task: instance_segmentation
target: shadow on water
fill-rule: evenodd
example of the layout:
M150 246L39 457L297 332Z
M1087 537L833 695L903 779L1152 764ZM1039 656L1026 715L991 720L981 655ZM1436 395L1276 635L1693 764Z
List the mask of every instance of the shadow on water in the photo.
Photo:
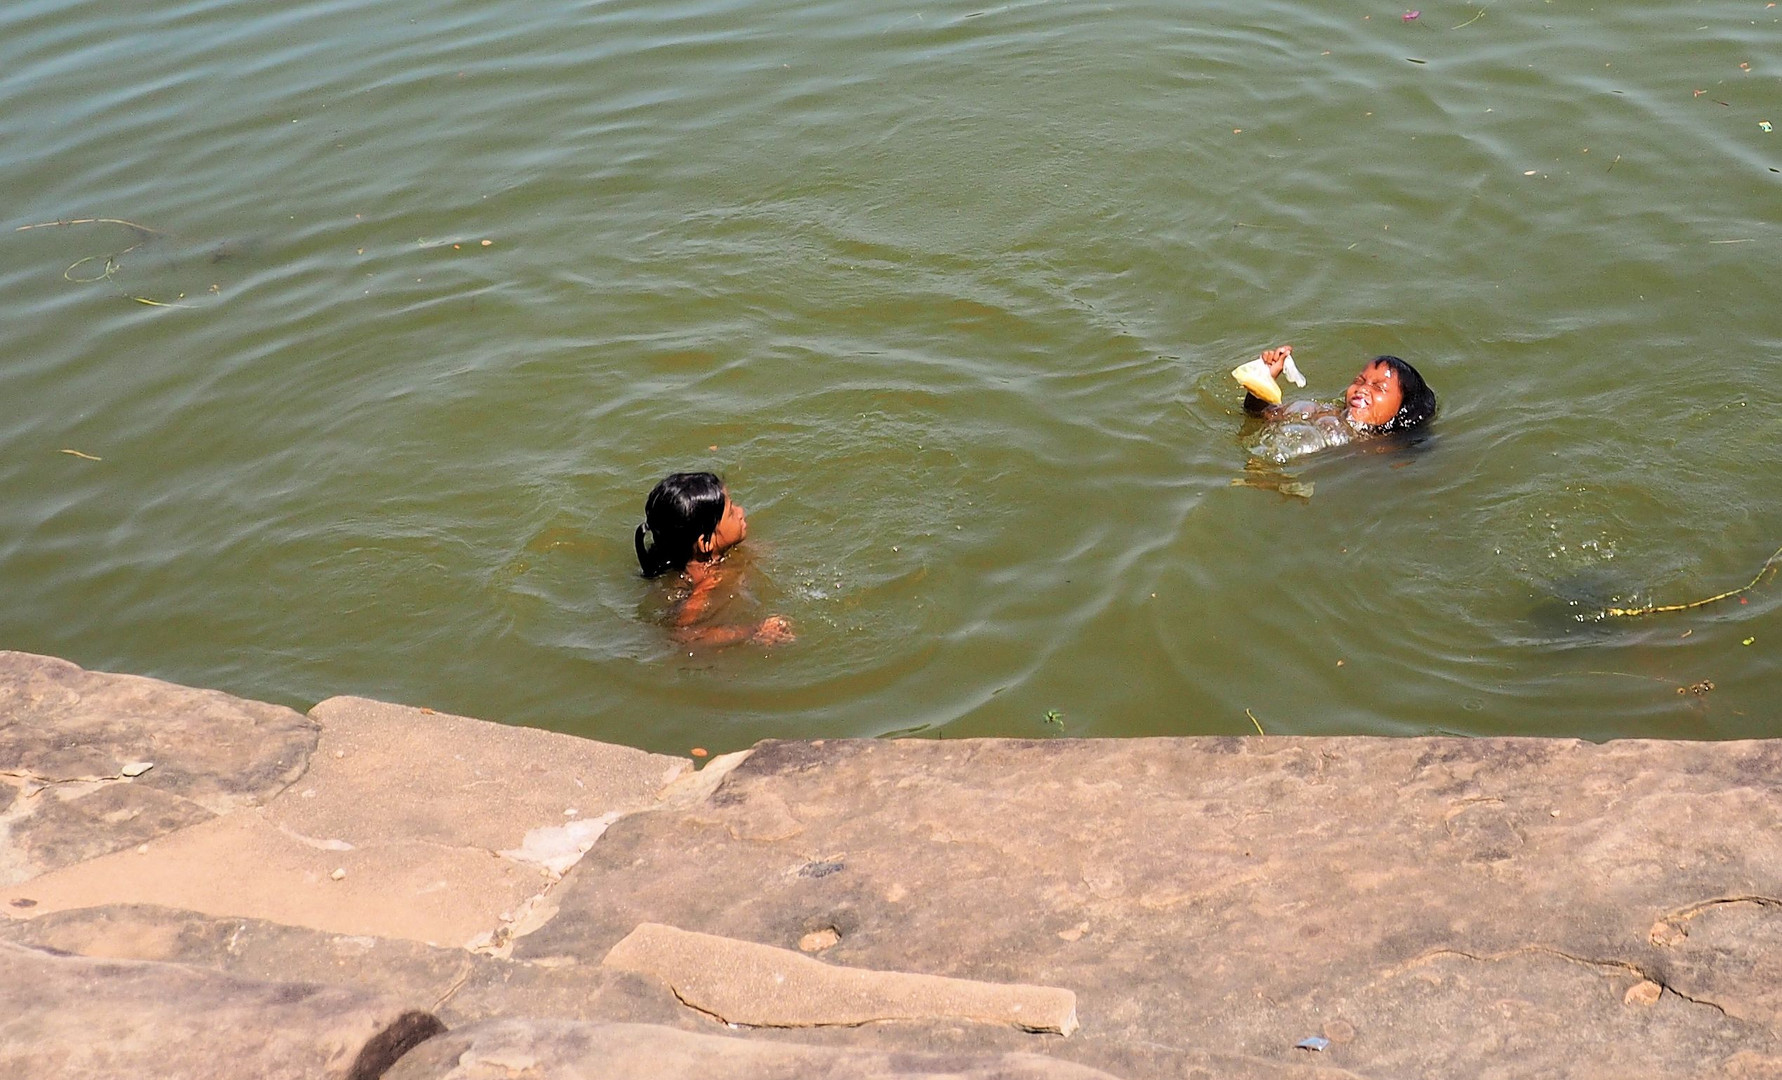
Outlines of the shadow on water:
M1543 644L1582 645L1600 644L1622 639L1628 628L1627 621L1608 618L1605 612L1612 607L1638 604L1637 599L1623 581L1615 579L1607 571L1593 569L1570 574L1544 585L1547 595L1537 600L1527 615L1532 640Z

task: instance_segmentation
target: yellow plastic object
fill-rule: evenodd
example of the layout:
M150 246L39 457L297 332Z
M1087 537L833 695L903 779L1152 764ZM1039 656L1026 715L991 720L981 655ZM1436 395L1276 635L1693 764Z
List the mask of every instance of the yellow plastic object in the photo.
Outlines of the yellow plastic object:
M1270 404L1279 404L1282 400L1282 390L1271 373L1266 362L1259 358L1247 362L1232 370L1231 375L1250 392L1260 399Z

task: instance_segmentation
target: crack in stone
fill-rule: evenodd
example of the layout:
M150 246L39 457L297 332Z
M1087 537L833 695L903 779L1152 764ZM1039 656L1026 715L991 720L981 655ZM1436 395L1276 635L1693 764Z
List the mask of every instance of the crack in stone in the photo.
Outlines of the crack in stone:
M1456 956L1481 963L1495 962L1526 953L1537 953L1555 956L1566 961L1589 967L1605 967L1622 971L1664 985L1633 964L1616 960L1601 960L1577 956L1548 945L1530 944L1496 953L1480 955L1454 948L1439 948L1428 951L1397 967L1386 972L1383 978L1389 978L1440 956L1447 955Z
M1388 978L1440 956L1446 955L1457 956L1480 963L1495 962L1525 953L1536 953L1554 956L1582 966L1615 970L1639 977L1658 986L1662 992L1669 993L1683 1001L1713 1009L1729 1020L1767 1030L1766 1026L1734 1016L1722 1005L1709 999L1694 997L1679 990L1660 976L1627 961L1599 959L1578 956L1548 945L1532 944L1517 947L1497 953L1480 955L1457 949L1446 948L1431 950L1386 973L1381 978Z
M0 776L12 777L27 781L21 788L22 797L28 799L34 797L51 786L66 784L91 783L96 784L133 779L122 774L77 776L73 777L49 777L26 770L0 770Z
M664 980L664 984L680 1004L691 1010L736 1030L792 1030L830 1028L862 1028L878 1024L919 1023L936 1019L932 1017L900 1016L873 1017L856 1021L837 1021L815 1020L804 1022L767 1022L747 1023L734 1021L711 1009L697 1004L685 997L674 983ZM1058 1033L1052 1029L1025 1026L1018 1022L1012 1022L1008 1025L1029 1034L1051 1035ZM999 1021L989 1021L973 1017L956 1017L994 1025Z
M740 1029L755 1026L735 1023L716 1012L696 1004L684 996L676 986L671 983L665 983L670 992L680 1004L693 1011L733 1028Z
M1725 1007L1709 999L1693 997L1678 990L1674 987L1659 979L1650 979L1665 992L1670 993L1683 1000L1693 1004L1705 1006L1713 1009L1728 1019L1743 1023L1751 1023L1729 1013ZM1752 1026L1764 1027L1760 1023Z
M878 1018L846 1023L815 1021L804 1023L744 1023L730 1020L719 1013L697 1004L685 997L673 983L664 982L679 1003L691 1010L706 1016L733 1029L789 1030L836 1027L856 1028L878 1023L895 1023L898 1018Z
M430 1012L436 1013L455 996L458 991L464 986L474 971L474 964L466 959L462 964L459 972L455 979L430 1008Z
M1718 906L1748 903L1764 907L1782 908L1782 898L1753 894L1711 898L1678 908L1659 917L1659 922L1678 924L1689 921L1703 912Z

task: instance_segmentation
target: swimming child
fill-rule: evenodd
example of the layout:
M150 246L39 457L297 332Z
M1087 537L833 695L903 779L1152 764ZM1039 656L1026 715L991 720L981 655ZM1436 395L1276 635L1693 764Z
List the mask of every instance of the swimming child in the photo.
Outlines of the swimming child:
M1413 366L1394 356L1382 355L1367 364L1346 390L1340 402L1299 401L1273 406L1246 390L1244 411L1270 422L1252 441L1251 453L1281 463L1303 455L1385 433L1409 431L1427 422L1436 412L1436 396ZM1292 351L1290 346L1266 350L1261 357L1273 376L1280 376Z
M730 497L720 478L709 472L671 474L652 489L645 502L645 520L634 532L634 545L645 578L654 578L675 569L683 573L692 586L689 594L678 606L673 621L677 638L686 643L725 645L747 641L769 646L794 640L790 621L779 615L768 616L758 624L722 625L698 625L708 612L721 576L721 557L748 535L744 509Z

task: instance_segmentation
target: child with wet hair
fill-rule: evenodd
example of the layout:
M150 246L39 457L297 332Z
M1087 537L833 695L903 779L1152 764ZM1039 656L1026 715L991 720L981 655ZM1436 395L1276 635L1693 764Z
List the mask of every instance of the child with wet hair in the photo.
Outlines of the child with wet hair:
M724 625L699 625L709 612L714 592L722 579L722 556L748 535L744 509L732 499L720 478L709 472L672 473L652 489L645 502L645 521L635 528L634 544L644 577L653 578L677 570L691 583L691 591L678 607L673 618L676 637L687 644L726 645L749 640L766 646L793 641L794 637L789 619L771 614L758 624Z
M1381 355L1364 366L1337 402L1302 401L1289 404L1272 404L1246 389L1244 411L1269 423L1248 437L1251 455L1282 464L1307 454L1381 436L1411 437L1436 414L1436 395L1414 366L1395 356ZM1291 361L1291 346L1265 350L1260 359L1271 377L1279 377Z

